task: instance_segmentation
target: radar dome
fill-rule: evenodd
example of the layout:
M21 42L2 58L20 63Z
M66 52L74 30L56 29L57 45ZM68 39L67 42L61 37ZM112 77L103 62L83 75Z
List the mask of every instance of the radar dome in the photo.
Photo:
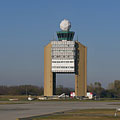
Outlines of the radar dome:
M64 31L69 31L70 27L71 29L71 24L69 20L64 19L64 20L61 21L60 25L60 29Z

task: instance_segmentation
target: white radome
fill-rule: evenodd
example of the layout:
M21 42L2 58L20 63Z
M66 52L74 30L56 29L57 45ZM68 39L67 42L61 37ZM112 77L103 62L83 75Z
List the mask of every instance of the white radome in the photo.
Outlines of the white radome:
M64 31L68 31L71 27L71 24L69 20L64 19L64 20L61 21L60 25L60 29Z

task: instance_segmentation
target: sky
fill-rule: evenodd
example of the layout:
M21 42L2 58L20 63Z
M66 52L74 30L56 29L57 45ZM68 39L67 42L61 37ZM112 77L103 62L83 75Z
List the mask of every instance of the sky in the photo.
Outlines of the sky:
M60 22L64 19L68 19L71 23L72 27L71 28L72 31L75 31L75 35L74 40L78 38L79 42L80 42L88 47L87 64L87 83L89 84L95 82L102 82L103 87L107 87L107 85L115 80L120 80L120 0L18 0L0 0L0 85L18 85L29 84L34 85L43 86L44 82L44 46L48 44L55 36L57 40L56 31L60 30L59 26ZM57 75L57 85L62 85L66 87L74 87L74 75Z

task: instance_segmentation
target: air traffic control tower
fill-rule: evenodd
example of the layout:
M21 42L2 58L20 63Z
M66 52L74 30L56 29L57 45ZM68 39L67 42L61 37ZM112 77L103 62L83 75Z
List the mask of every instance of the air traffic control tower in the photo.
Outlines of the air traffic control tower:
M56 74L61 73L74 73L75 75L75 95L78 96L85 96L87 91L87 47L83 45L79 42L78 41L74 41L73 39L75 32L71 31L70 32L71 24L68 20L64 19L60 24L61 31L57 31L58 41L51 41L49 44L44 47L44 96L52 96L56 94ZM69 80L68 81L69 83Z

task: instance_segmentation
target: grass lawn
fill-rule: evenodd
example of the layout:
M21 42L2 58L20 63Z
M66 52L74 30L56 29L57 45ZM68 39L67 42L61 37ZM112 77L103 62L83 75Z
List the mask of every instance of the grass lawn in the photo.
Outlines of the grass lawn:
M9 101L9 99L17 99L21 101L26 101L27 100L27 96L19 95L0 95L0 101Z
M72 99L60 99L56 100L52 99L54 100L50 99L46 100L40 100L36 99L33 101L54 101L52 102L57 101L63 101L68 102L66 101L70 102L74 102L72 101L79 102L120 102L120 99L106 98L102 98L99 100L86 100ZM29 101L27 100L28 96L24 95L0 95L0 101L9 101L9 99L18 99L18 101ZM37 96L32 96L33 98L37 98Z
M39 116L28 118L24 118L19 120L120 120L120 114L118 111L117 116L118 117L114 117L115 109L88 109L86 110L73 110L59 113L55 113L50 115L43 116Z

